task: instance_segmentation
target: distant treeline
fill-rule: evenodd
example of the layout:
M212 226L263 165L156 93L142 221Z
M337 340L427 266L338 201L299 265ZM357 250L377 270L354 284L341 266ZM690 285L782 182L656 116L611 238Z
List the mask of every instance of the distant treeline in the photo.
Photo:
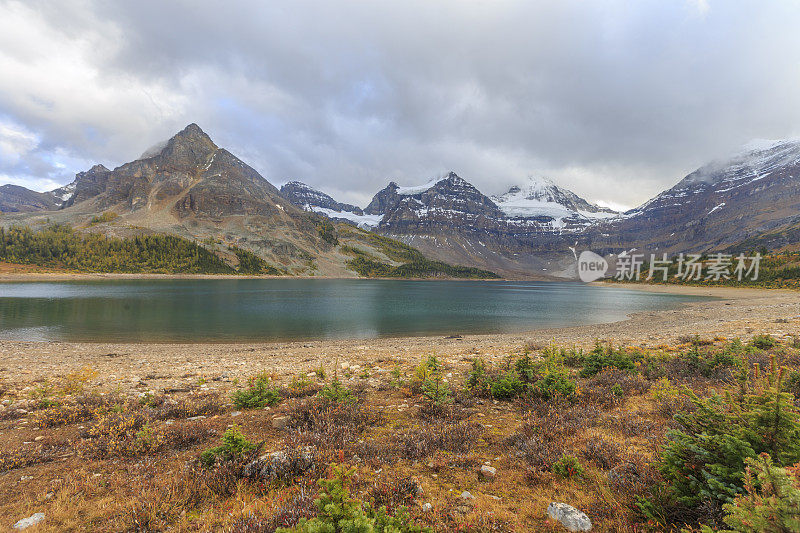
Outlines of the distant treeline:
M713 254L702 256L703 274L699 280L682 278L678 276L677 260L673 261L668 270L667 282L663 280L663 273L659 271L654 271L652 280L647 280L650 270L650 266L647 262L641 268L640 282L649 283L743 287L780 288L800 289L800 252L768 253L762 249L762 256L760 260L757 279L753 280L751 275L743 276L740 281L732 270L727 278L713 279L707 279L708 266L712 264ZM747 256L749 266L750 258L757 252L748 252ZM732 256L732 263L736 265L736 256Z
M14 227L7 230L0 228L0 261L27 264L85 272L138 273L234 274L238 272L213 252L186 239L172 235L159 234L120 238L108 237L100 234L75 232L71 227L64 225L54 225L35 231L27 227ZM245 264L251 265L254 260L245 256Z

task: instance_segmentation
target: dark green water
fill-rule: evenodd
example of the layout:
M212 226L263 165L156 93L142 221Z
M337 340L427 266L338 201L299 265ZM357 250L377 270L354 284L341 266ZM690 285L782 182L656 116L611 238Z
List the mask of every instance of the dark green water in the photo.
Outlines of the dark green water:
M374 337L513 332L542 328L617 321L636 311L670 308L699 298L570 283L520 282L349 280L216 279L212 280L150 280L0 283L0 339L48 341L207 342Z

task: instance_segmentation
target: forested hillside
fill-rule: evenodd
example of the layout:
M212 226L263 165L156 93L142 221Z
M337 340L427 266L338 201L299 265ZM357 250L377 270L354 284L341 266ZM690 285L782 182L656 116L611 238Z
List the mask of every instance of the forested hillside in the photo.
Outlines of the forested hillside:
M0 260L15 263L29 264L85 272L141 273L234 274L235 270L215 254L191 241L172 235L147 235L121 239L90 233L80 233L65 225L55 225L37 231L16 227L6 230L0 227Z

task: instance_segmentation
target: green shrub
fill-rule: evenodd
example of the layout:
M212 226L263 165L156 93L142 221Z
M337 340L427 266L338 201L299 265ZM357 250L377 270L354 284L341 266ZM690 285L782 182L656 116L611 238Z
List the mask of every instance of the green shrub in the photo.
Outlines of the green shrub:
M349 488L356 468L348 469L344 466L334 465L332 479L321 479L317 482L321 488L318 498L314 502L318 510L317 516L311 519L302 518L294 528L278 528L275 533L432 533L431 529L416 525L410 518L406 508L399 508L392 517L384 507L376 510L369 505L351 496Z
M447 382L443 380L439 372L437 372L429 377L423 382L422 387L423 396L424 400L436 406L441 406L450 404L453 401L450 389Z
M232 397L235 407L243 409L259 408L276 404L282 399L279 390L272 386L271 379L262 373L261 375L249 379L248 388L233 392Z
M343 385L341 383L337 378L334 378L330 384L326 384L320 391L318 394L321 398L333 403L354 403L357 399L351 390Z
M752 346L761 350L767 350L775 346L777 342L774 338L769 335L763 334L765 335L757 335L752 338L749 344Z
M570 397L575 393L576 385L574 381L570 379L567 371L562 367L555 367L547 370L543 376L534 385L535 391L541 396L550 399L558 396L565 397Z
M730 528L726 533L742 532L751 533L779 533L800 531L800 479L798 467L790 469L774 466L769 454L762 454L757 458L748 458L744 479L745 494L738 495L732 503L723 506L726 516L722 519ZM704 527L704 532L713 530Z
M392 379L390 385L394 388L399 389L405 386L406 382L405 375L399 365L395 365L391 372Z
M528 354L526 354L516 362L514 366L516 371L523 380L528 383L534 382L538 377L538 369Z
M217 460L231 460L241 456L250 451L254 450L256 446L243 436L238 426L233 426L226 430L221 440L222 444L219 446L205 450L200 455L200 461L204 466L209 467L213 466Z
M486 364L483 359L478 358L472 361L471 366L471 370L467 378L466 383L467 388L474 394L481 396L488 396L491 392L491 380L486 371Z
M682 428L670 432L668 442L662 451L660 469L677 503L691 508L707 502L714 508L732 501L743 489L743 476L746 459L755 457L761 453L769 453L778 466L786 466L800 460L800 413L794 404L792 395L781 390L783 369L777 371L773 356L771 370L762 377L756 364L753 381L743 382L736 394L715 395L702 399L687 391L696 408L693 412L682 411L674 416Z
M490 391L492 396L497 399L509 399L520 395L525 390L526 385L520 378L515 370L508 371L490 385Z
M615 349L609 344L605 346L598 343L595 347L584 359L583 368L580 373L581 377L590 377L595 375L600 372L603 368L611 367L623 370L633 370L635 367L633 358L622 349Z
M566 478L580 477L584 474L584 469L577 458L571 455L564 454L552 465L552 472L561 477Z

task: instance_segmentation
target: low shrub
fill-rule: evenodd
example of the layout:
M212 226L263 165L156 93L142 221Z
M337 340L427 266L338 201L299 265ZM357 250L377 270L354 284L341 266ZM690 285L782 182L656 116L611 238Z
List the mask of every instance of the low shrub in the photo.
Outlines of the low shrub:
M564 454L553 464L552 469L553 473L563 478L583 477L584 471L583 467L577 458L571 455Z
M517 373L525 382L530 383L534 382L538 376L538 367L532 360L527 353L515 362L514 367Z
M657 412L665 417L671 418L680 411L687 412L692 410L694 405L686 394L680 389L676 387L667 378L663 378L651 386L650 395L655 403Z
M450 404L454 401L448 384L441 376L441 372L438 370L429 374L422 383L422 393L424 402L437 407L442 407Z
M281 399L280 391L272 385L271 378L265 374L260 374L249 379L247 388L235 391L232 396L233 403L237 408L244 409L260 408L277 404Z
M161 396L152 397L144 400L144 406L152 409L152 417L158 419L172 419L189 418L199 416L210 416L224 412L225 406L218 392L203 392L195 394L190 394L177 400Z
M357 400L352 390L346 387L335 377L330 384L327 384L319 391L318 396L326 401L334 403L355 403Z
M761 350L767 350L772 348L778 343L775 339L769 335L765 334L757 335L752 338L749 345Z
M548 399L556 397L572 397L576 391L576 384L569 376L568 372L562 367L550 367L545 372L540 379L537 380L534 386L534 391L540 396Z
M250 442L242 433L238 426L232 426L226 430L221 439L221 445L206 450L201 453L199 459L202 465L209 468L219 461L229 461L242 456L246 453L256 449L258 446Z
M611 441L601 437L589 439L581 451L581 456L588 461L592 463L602 470L607 470L618 464L622 455L618 445Z
M472 361L471 365L471 369L466 381L467 388L474 394L478 396L489 396L491 393L491 379L488 375L485 361L479 358Z
M610 344L604 346L598 343L592 351L588 353L583 362L583 367L580 373L581 377L590 377L595 375L605 368L616 368L622 370L633 370L635 367L633 358L622 348L616 349Z
M429 456L438 451L453 453L467 453L484 433L483 428L480 424L465 422L461 422L454 424L439 424L417 428L394 436L386 452L390 454L396 454L409 459L420 459Z
M129 407L121 406L117 408L99 416L95 423L85 432L84 438L79 444L79 451L83 455L99 459L111 457L129 456L147 452L152 448L152 429L147 425L148 419L144 414Z
M516 397L523 393L526 389L526 384L520 378L519 374L514 370L509 370L496 380L491 383L490 390L492 397L504 400Z
M408 511L401 506L393 516L387 513L385 506L375 510L369 503L365 503L351 496L350 489L355 469L333 464L331 478L318 480L321 489L315 503L318 515L311 519L301 518L295 527L290 529L278 528L275 533L334 533L338 531L356 533L413 533L432 532L432 530L418 525L411 520Z
M317 514L317 510L312 493L307 487L302 486L277 501L272 501L268 509L258 512L252 512L236 521L231 528L231 533L256 533L273 532L279 528L288 528L296 526L300 519L311 519Z
M413 504L416 498L422 493L422 489L418 481L414 478L410 476L400 478L374 484L368 493L368 497L373 506L377 508L384 507L390 512L400 507Z

